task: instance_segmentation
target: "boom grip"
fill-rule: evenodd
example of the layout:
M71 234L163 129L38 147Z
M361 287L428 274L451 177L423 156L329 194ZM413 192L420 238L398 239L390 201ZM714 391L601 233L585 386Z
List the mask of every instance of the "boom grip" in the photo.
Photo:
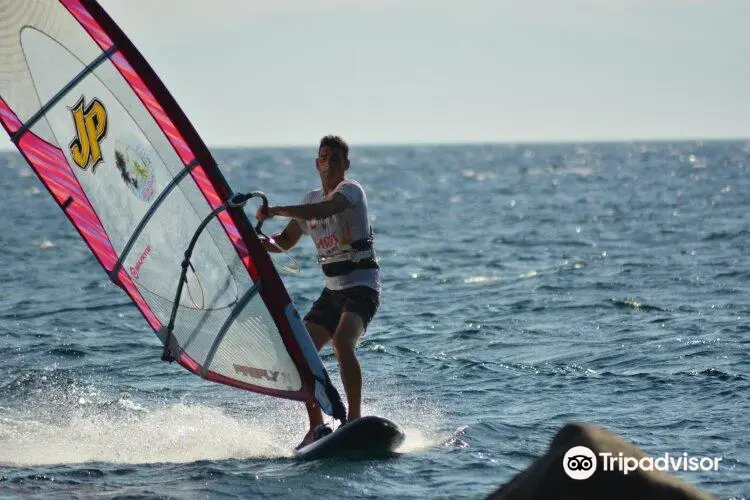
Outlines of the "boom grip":
M263 210L267 212L268 206L268 199L264 193L257 191L259 192L253 192L249 194L262 198L262 202ZM255 228L256 233L263 234L262 229L263 221L258 221Z

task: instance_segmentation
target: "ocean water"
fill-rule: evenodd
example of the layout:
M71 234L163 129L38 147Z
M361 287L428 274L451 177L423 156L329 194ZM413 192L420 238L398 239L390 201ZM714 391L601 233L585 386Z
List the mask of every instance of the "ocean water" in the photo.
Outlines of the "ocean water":
M750 141L598 144L353 147L351 175L366 187L382 266L383 290L381 307L358 349L364 375L364 413L385 416L403 425L408 437L398 456L387 460L295 462L290 451L306 431L303 405L204 382L176 365L160 362L161 346L136 309L108 278L30 169L16 153L0 153L0 183L3 201L0 225L0 487L1 497L342 498L483 498L543 453L555 432L569 420L589 421L606 426L653 455L721 456L719 471L679 472L679 477L724 499L750 495ZM215 155L235 191L264 190L273 204L294 204L319 183L314 167L315 144L309 148L215 150ZM303 273L282 276L299 310L306 312L323 285L310 240L293 250ZM327 346L322 358L340 388L335 360ZM284 220L271 220L267 229L281 229Z

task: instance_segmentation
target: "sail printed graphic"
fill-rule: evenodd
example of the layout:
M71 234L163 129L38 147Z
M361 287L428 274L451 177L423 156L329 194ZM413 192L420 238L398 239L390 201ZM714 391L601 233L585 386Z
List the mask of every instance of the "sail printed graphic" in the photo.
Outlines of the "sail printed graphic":
M103 159L101 151L100 142L106 135L107 127L107 114L103 104L96 97L85 107L83 95L72 110L77 136L70 144L71 155L76 165L85 170L90 166L94 169Z
M274 267L241 207L225 205L233 194L204 143L151 68L105 11L93 0L0 0L0 54L0 120L12 139L112 279L129 296L162 340L171 338L178 363L206 379L278 397L302 400L317 400L328 413L343 417L343 406ZM182 255L204 219L213 212L218 212L197 239L180 297L174 298L180 278ZM168 335L166 327L174 310L174 326Z

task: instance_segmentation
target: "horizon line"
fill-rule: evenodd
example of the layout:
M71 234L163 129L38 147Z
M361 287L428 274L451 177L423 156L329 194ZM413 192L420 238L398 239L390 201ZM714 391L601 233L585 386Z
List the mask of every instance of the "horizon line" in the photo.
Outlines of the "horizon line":
M508 146L522 145L533 146L561 145L604 144L659 143L731 142L750 141L750 135L746 136L726 136L639 138L607 138L585 139L532 139L510 140L466 140L444 141L417 141L397 142L377 141L347 142L350 147L438 147L503 145ZM206 144L209 150L258 149L304 149L317 146L317 140L307 144L299 143L265 143L238 145L212 145ZM0 153L11 152L21 153L15 148L8 148L0 147Z

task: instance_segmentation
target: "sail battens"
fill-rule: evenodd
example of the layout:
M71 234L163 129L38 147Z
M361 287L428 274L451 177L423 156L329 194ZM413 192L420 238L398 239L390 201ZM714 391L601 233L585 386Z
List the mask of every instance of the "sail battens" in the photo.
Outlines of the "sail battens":
M22 135L30 129L35 124L56 104L72 90L75 86L116 52L116 47L110 47L108 50L100 54L97 58L82 69L76 77L69 81L61 90L45 103L41 107L37 112L14 133L11 136L12 142L17 143Z
M170 337L175 343L175 359L186 369L209 380L275 397L318 402L328 413L342 415L343 405L281 280L245 213L234 206L217 214L196 239L183 274L184 254L202 220L229 200L233 192L201 138L149 64L99 4L93 0L35 0L36 9L23 9L25 0L0 0L5 3L17 3L19 15L5 22L3 29L18 35L0 37L0 52L25 63L9 70L16 73L0 80L0 120L20 151L109 276L125 292L155 332L161 332L171 323ZM323 392L317 387L322 379L327 385Z

